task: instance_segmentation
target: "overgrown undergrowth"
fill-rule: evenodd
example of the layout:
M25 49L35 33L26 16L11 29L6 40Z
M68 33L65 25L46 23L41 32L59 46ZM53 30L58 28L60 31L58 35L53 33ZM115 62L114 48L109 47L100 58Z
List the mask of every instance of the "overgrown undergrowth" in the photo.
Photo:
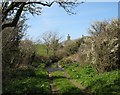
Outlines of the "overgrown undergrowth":
M31 68L31 69L30 71L29 69L29 74L28 76L27 71L19 70L17 70L13 72L11 72L13 76L10 80L7 80L7 81L3 83L3 95L5 94L14 95L12 94L17 95L15 94L20 95L31 95L36 94L34 95L47 94L47 95L51 94L50 86L49 85L48 73L43 67L45 66L40 66L37 68ZM31 71L31 74L30 72Z
M118 74L119 74L120 70L114 70L110 72L98 73L95 68L90 65L86 65L82 66L78 63L72 63L64 65L65 69L72 79L73 79L79 83L77 84L82 84L85 88L86 89L92 92L93 93L95 93L95 95L111 95L115 94L116 95L120 94L120 88L119 90L120 84L119 86L120 82L120 78Z

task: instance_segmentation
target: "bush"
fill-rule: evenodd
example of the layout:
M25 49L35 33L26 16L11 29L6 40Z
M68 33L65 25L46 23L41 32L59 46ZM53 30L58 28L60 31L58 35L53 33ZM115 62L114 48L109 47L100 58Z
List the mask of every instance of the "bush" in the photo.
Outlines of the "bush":
M118 31L119 28L120 30L120 27L118 27L119 22L120 24L119 20L115 19L114 19L110 22L105 21L97 23L95 24L94 26L96 27L96 24L98 24L97 25L102 27L100 32L96 33L98 32L93 33L93 41L94 39L93 43L94 41L93 46L94 50L92 51L95 53L93 53L96 59L96 61L95 65L98 70L99 71L103 72L104 71L108 71L116 69L119 67L120 67L119 64L120 59L119 58L119 52L120 54L119 49L120 46L119 41L120 35Z
M67 56L68 56L67 52L63 47L59 49L58 49L56 53L57 56L61 59Z
M64 48L67 53L67 55L75 54L78 50L79 48L78 42L74 41L69 41L68 43L67 41L64 47Z
M61 67L65 67L70 64L73 63L70 59L63 59L58 62L58 63Z
M120 29L119 25L120 21L116 19L114 19L110 22L107 21L97 22L92 25L91 26L90 30L89 30L92 34L91 36L87 37L83 37L83 41L81 45L80 46L79 52L78 55L79 53L79 58L81 63L86 64L86 63L89 64L89 63L93 65L97 70L99 72L109 71L114 70L120 68L120 63L119 65L120 59L120 34L118 30Z

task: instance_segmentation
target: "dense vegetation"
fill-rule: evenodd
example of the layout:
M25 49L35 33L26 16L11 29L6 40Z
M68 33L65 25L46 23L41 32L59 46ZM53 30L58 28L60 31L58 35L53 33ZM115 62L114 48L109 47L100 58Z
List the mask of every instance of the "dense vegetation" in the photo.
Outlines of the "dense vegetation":
M13 94L22 95L20 94L25 95L31 95L36 94L34 95L43 94L41 93L49 95L51 93L50 84L49 86L48 72L45 70L44 65L45 64L40 64L38 68L29 67L29 69L25 70L16 70L10 71L12 75L11 78L13 79L9 80L6 80L4 84L3 85L3 94L7 94L11 95Z
M95 22L90 28L89 31L91 34L91 36L84 36L81 38L81 42L79 50L75 55L70 58L67 59L69 59L80 62L84 65L85 64L90 64L95 67L98 72L110 71L112 70L119 69L120 67L120 63L119 65L120 59L120 36L119 29L120 31L119 23L120 23L119 19L114 19L110 21ZM73 48L72 50L74 50ZM77 58L79 59L76 59Z
M99 75L97 72L95 68L88 64L83 66L79 63L73 62L69 63L66 64L65 62L64 66L66 70L66 71L70 76L70 77L76 81L77 81L78 84L82 84L85 88L86 89L89 91L91 91L91 92L96 94L97 95L106 95L115 94L115 95L119 93L120 93L119 87L120 85L119 86L120 79L118 73L119 75L119 70L114 70L110 72L99 73ZM63 66L63 63L62 64Z
M60 42L60 37L57 33L53 32L48 32L43 34L42 38L42 42L37 44L28 39L23 38L25 35L28 25L25 23L27 19L26 17L26 13L37 14L41 14L43 7L51 7L55 3L62 7L68 13L73 14L72 9L78 5L78 0L73 0L73 2L68 2L69 0L42 0L39 2L28 2L30 1L22 2L4 2L0 3L0 11L2 14L2 30L0 33L0 41L2 41L2 51L0 50L1 55L2 53L2 89L3 95L39 95L43 94L48 95L54 94L53 90L57 90L56 94L65 95L71 93L74 95L76 94L87 95L120 95L120 78L119 74L120 70L120 19L113 19L109 21L98 21L92 24L88 32L92 35L88 36L83 36L80 38L75 40L71 40L69 34L65 42Z
M3 95L8 93L13 94L25 95L42 93L43 94L52 94L50 81L52 81L59 94L76 93L80 93L86 95L84 91L89 91L89 94L94 93L97 95L116 94L120 94L119 86L120 76L119 78L120 58L120 32L119 34L120 26L119 28L120 20L114 19L108 22L108 21L97 22L90 27L89 31L91 34L91 36L84 36L76 40L69 39L66 41L61 43L58 36L52 35L47 44L45 42L37 44L28 39L22 39L24 35L24 32L28 26L25 24L26 18L21 19L18 25L14 28L7 28L2 30L3 38L3 43L2 50L3 48L2 56L3 60L2 64L3 68L3 84L2 82L3 90ZM52 68L64 68L64 71L59 71L49 72L45 69L51 67L52 64ZM50 80L49 76L50 72L52 76L52 80Z

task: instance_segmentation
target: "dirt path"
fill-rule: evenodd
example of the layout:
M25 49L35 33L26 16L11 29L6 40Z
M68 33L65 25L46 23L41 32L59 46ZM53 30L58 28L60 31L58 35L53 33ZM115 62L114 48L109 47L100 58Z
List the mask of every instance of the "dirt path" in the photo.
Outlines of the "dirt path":
M71 78L69 74L65 71L64 72L64 76L69 79L69 81L82 91L83 94L86 95L92 95L89 91L85 90L85 88L81 85L77 83L79 82L77 82L73 79Z
M73 84L82 91L83 95L92 95L89 91L85 90L85 88L81 85L77 83L79 82L77 82L73 79L72 79L68 73L62 68L56 68L48 67L50 68L46 68L49 74L50 84L51 91L52 95L58 95L58 91L54 83L53 82L54 79L53 78L51 74L52 72L57 71L59 70L64 71L64 76Z
M57 95L58 91L53 82L53 79L50 71L49 73L50 85L52 95Z
M47 68L46 68L49 74L50 86L52 95L58 95L58 91L57 88L56 88L54 83L53 82L53 78L51 74L51 72L58 71L56 70L61 70L61 71L65 69L61 68L55 68L49 67Z

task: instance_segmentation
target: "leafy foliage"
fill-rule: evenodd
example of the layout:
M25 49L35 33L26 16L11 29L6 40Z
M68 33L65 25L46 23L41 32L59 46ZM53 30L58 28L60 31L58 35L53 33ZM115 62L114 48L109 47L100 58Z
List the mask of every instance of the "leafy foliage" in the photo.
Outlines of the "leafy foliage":
M66 67L66 66L71 64L73 62L71 60L67 59L63 59L59 61L58 64L62 67Z
M70 76L79 83L86 87L86 89L90 90L91 92L96 94L97 95L108 95L114 93L118 94L119 92L120 94L119 85L119 70L117 70L109 72L100 73L98 74L95 68L90 65L86 65L82 66L79 65L77 66L73 64L72 65L68 65L66 69Z
M67 55L73 54L77 52L77 48L78 48L74 42L70 41L71 42L67 42L65 45L65 51L69 54Z
M87 37L83 37L83 41L81 45L79 50L79 54L80 62L85 64L86 63L91 63L95 68L96 66L97 71L100 72L108 71L116 69L120 67L119 65L120 59L119 55L120 53L120 45L119 40L120 36L119 29L120 29L119 25L120 21L117 19L113 19L113 20L109 22L108 21L98 22L94 23L96 24L91 25L91 27L89 31L92 33L92 36Z
M7 80L3 85L3 95L6 94L19 94L19 95L23 94L27 95L25 94L49 94L47 95L51 94L50 88L49 84L48 75L47 71L45 70L43 64L41 66L40 64L38 68L31 68L30 70L30 68L27 70L12 70L15 72L11 72L13 78L11 80Z
M2 71L3 75L2 73L3 77L2 76L3 80L3 83L6 79L7 80L10 78L9 75L11 72L8 72L8 69L12 68L12 69L16 67L16 65L20 63L21 62L20 57L21 57L20 54L20 50L19 45L21 40L24 35L25 30L27 29L27 25L25 24L26 18L21 18L21 19L15 28L7 28L3 30L2 31L2 67L3 67ZM8 21L10 20L9 18Z

